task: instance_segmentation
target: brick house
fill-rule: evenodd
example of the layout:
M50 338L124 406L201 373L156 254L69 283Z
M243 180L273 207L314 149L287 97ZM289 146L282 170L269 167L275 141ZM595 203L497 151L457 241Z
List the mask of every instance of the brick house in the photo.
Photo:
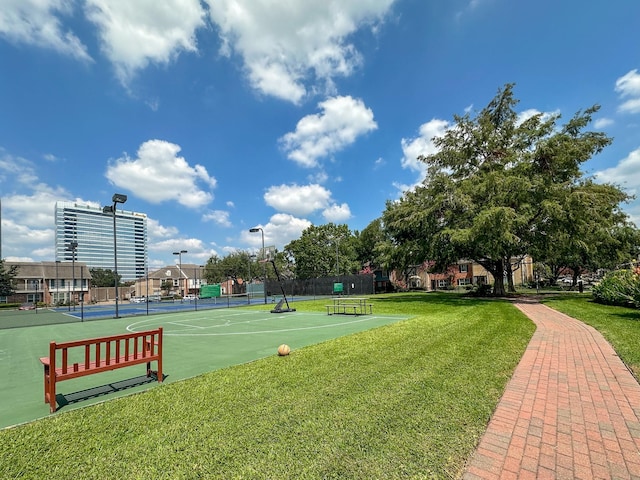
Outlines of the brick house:
M72 303L89 300L91 287L91 275L85 263L81 262L55 262L51 261L37 262L19 262L5 261L5 268L10 269L13 265L18 267L14 285L14 294L7 297L0 297L0 303L31 303L40 302L48 305L65 304L71 299Z

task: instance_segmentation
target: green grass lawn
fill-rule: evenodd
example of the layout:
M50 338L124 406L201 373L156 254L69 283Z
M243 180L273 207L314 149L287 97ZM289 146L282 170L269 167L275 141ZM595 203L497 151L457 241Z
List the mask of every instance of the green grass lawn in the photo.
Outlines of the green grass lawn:
M411 315L411 319L298 349L285 358L275 356L161 386L150 391L59 414L21 426L0 431L0 478L250 478L360 478L457 478L461 474L535 328L533 324L508 302L465 298L456 294L414 294L373 296L374 312ZM592 304L585 297L550 299L549 305L575 316L598 318L609 328L614 347L629 350L624 361L636 360L640 333L637 312ZM295 303L298 310L324 311L325 300Z
M614 348L622 360L631 370L636 378L640 380L640 310L624 307L611 306L603 305L593 302L590 294L567 294L563 295L553 295L541 300L547 305L570 316L577 318L597 329Z

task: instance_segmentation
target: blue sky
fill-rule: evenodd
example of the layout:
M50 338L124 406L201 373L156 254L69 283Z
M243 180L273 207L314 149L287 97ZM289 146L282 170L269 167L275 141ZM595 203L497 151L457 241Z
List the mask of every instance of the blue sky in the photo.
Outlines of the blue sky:
M359 231L381 215L387 201L395 199L425 176L416 156L435 152L431 139L451 125L453 115L482 109L504 84L514 82L520 114L560 113L566 121L577 111L598 103L602 107L590 129L604 131L615 139L613 144L584 167L599 180L617 183L633 195L640 190L640 4L637 0L516 2L493 0L0 0L0 196L2 200L2 257L13 260L53 260L55 201L71 201L98 206L110 204L114 192L129 195L124 209L148 214L150 268L175 263L174 250L187 250L182 263L204 263L211 255L260 248L262 235L249 233L249 227L263 227L266 243L280 249L311 224L344 223ZM635 223L640 225L640 201L624 206Z

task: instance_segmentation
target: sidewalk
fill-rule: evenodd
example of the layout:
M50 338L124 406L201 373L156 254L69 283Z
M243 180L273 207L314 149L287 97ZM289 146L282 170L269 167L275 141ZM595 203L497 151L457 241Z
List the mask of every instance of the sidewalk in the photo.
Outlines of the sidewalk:
M537 329L522 359L517 367L463 476L464 480L493 479L640 479L640 386L599 332L581 322L538 303L516 301L515 305L536 323Z

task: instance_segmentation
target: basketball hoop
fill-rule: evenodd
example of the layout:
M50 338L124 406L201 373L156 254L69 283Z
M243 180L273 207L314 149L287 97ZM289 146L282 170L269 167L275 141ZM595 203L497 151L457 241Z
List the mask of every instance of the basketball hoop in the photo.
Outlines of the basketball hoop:
M275 246L268 246L263 249L261 249L259 257L258 263L266 263L275 260L276 250Z

